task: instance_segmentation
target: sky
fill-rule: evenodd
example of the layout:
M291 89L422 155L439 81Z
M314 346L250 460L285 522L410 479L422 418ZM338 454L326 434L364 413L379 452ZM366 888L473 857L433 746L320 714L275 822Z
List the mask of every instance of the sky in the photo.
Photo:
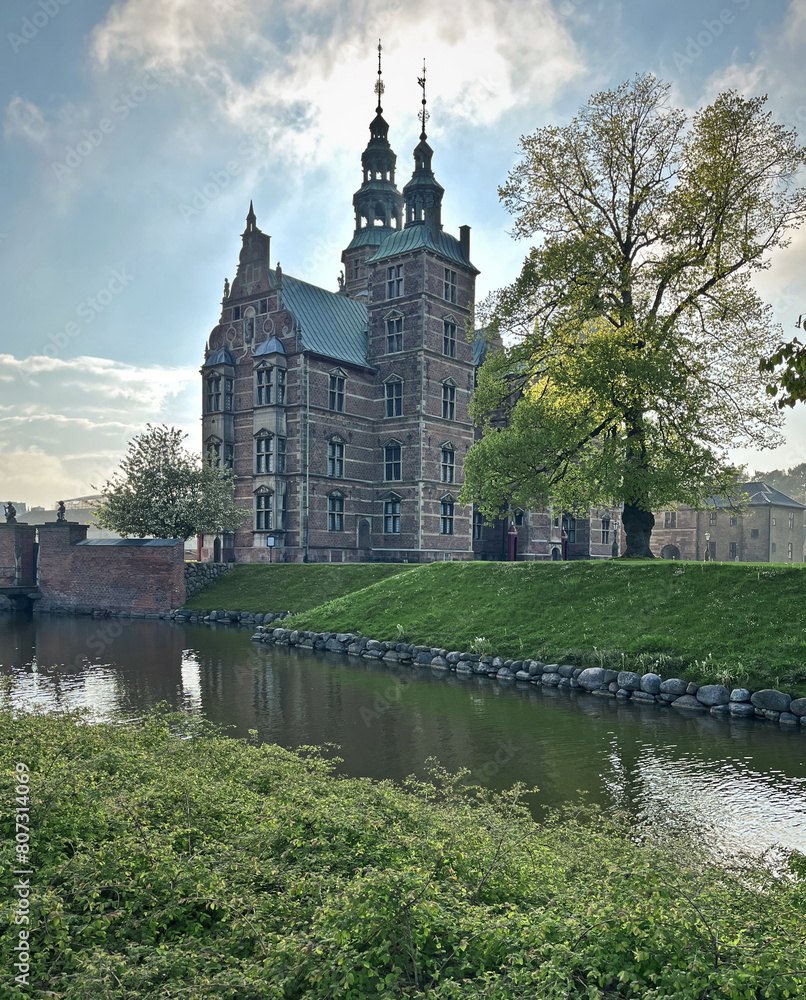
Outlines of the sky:
M672 102L693 112L727 88L769 96L769 110L806 142L806 0L375 0L13 0L0 10L0 101L2 164L0 198L0 492L3 498L52 507L56 500L94 493L117 467L129 440L149 423L180 426L200 451L200 368L207 336L218 319L224 278L233 278L250 199L260 228L271 235L271 258L293 275L336 291L341 252L353 233L352 195L361 182L360 158L374 113L378 37L384 46L384 113L398 160L398 187L409 177L419 130L417 78L426 59L434 171L445 190L443 221L448 232L472 226L471 258L480 270L477 298L515 279L528 246L511 237L512 220L498 199L498 188L518 160L518 138L546 125L567 123L591 94L648 71L672 85ZM798 284L806 263L806 231L797 233L755 283L789 339L806 304ZM787 412L786 443L773 451L734 453L750 470L784 468L806 461L806 407Z

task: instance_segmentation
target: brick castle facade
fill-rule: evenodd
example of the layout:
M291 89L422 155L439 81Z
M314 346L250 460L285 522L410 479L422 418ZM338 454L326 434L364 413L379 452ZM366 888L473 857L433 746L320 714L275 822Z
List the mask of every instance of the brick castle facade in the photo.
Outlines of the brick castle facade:
M202 558L244 561L426 561L447 559L504 558L513 551L507 528L515 525L517 558L610 557L618 527L610 518L573 522L546 512L526 512L486 528L477 514L457 502L465 458L475 434L468 407L487 343L472 335L476 271L470 256L470 226L462 226L457 237L444 232L441 219L443 190L435 178L424 124L414 155L414 172L400 192L396 182L396 161L382 112L379 62L379 101L362 161L362 182L353 199L356 229L342 256L344 267L337 292L319 288L287 274L271 260L269 236L260 230L250 204L235 279L225 285L220 318L207 340L203 369L203 450L208 461L234 469L237 498L251 517L235 535L204 536Z

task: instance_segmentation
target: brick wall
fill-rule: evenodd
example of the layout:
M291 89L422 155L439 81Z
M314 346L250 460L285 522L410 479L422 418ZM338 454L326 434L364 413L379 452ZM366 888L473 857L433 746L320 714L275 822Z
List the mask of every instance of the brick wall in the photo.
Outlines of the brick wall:
M35 581L34 554L34 545L36 528L22 523L0 523L0 587L20 585L25 586L33 585Z
M85 608L147 613L159 613L182 606L185 601L184 549L182 540L86 540L87 526L69 522L40 526L40 598L36 605L39 611Z

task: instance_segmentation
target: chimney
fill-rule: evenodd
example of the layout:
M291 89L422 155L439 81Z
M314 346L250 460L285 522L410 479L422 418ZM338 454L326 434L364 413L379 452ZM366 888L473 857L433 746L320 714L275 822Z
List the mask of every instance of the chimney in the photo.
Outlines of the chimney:
M470 226L464 225L459 228L460 238L460 244L463 255L468 262L470 262L469 250L470 246Z

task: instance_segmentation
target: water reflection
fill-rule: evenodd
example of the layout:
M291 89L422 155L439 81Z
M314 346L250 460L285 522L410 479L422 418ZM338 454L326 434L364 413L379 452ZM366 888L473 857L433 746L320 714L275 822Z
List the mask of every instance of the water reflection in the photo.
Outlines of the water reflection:
M702 845L718 854L745 848L760 851L775 843L806 852L806 733L740 720L721 720L697 714L685 719L669 708L641 707L517 683L505 687L483 677L463 677L427 668L390 668L333 654L322 656L252 644L249 631L162 622L0 616L0 672L14 678L12 705L47 709L90 707L100 718L139 718L158 702L204 714L240 737L256 729L260 739L288 746L338 744L344 773L400 780L410 774L425 775L425 758L434 757L451 770L468 767L477 783L503 789L518 780L541 789L532 805L535 815L585 794L589 800L629 811L638 833L661 837L677 831L694 831Z

